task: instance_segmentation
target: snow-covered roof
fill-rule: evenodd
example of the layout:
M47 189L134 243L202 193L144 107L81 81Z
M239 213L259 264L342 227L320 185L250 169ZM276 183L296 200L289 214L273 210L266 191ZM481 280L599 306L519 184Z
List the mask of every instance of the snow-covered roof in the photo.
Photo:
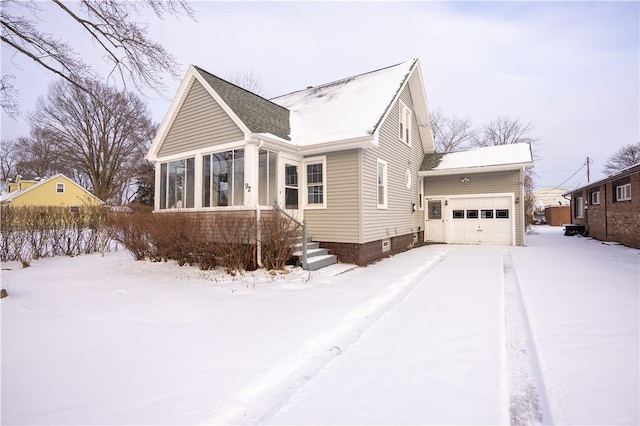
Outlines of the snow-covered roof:
M326 142L350 139L371 135L403 84L417 60L412 60L400 64L315 87L310 88L275 98L271 101L288 109L290 113L291 140L295 145L303 146Z
M477 148L463 151L439 154L431 154L426 156L421 168L421 174L444 174L465 169L470 169L482 167L487 171L492 167L501 168L505 169L531 165L533 161L530 143L517 143L513 144L501 145Z

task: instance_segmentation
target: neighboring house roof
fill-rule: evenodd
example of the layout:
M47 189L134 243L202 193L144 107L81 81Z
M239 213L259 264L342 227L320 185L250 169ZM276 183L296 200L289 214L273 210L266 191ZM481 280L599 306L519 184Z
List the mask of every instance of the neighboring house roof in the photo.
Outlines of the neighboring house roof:
M521 166L530 167L533 162L531 148L529 143L517 143L515 144L499 145L472 149L463 151L444 153L435 153L425 155L419 173L422 175L444 175L454 173L480 171L507 170L520 168Z
M577 188L569 191L562 195L569 195L575 192L581 191L581 190L595 186L618 179L637 172L640 172L640 162L634 164L619 171L607 177L602 179Z
M299 91L271 99L271 101L285 107L290 111L291 131L291 140L296 144L302 146L331 141L350 139L373 134L384 115L400 90L417 60L415 59L403 63Z
M18 178L23 181L37 181L41 179L38 175L37 175L25 173L23 174L19 174L13 177L9 177L7 180L8 182L13 183L17 182Z
M289 111L285 108L262 97L224 80L194 65L194 67L204 79L233 111L238 117L249 129L252 133L263 133L272 134L286 140L289 140L290 127L289 126Z
M71 184L75 185L87 194L92 197L104 204L104 202L88 191L63 174L58 174L48 178L42 178L38 183L31 186L25 189L18 191L3 194L0 198L0 203L8 203L17 198L25 194L36 190L48 182L54 179L61 177L67 180Z

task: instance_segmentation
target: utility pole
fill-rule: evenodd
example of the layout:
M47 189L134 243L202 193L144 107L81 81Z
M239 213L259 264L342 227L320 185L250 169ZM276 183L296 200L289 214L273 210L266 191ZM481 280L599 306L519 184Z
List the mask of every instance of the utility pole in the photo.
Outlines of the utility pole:
M591 182L590 181L590 161L591 161L589 157L587 156L586 160L587 172L587 183Z

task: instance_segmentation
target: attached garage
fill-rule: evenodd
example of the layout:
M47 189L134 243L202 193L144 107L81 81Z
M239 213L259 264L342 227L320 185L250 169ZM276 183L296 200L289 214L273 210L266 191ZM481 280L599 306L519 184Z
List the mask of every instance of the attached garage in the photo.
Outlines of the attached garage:
M524 202L524 189L523 185L525 167L532 166L530 149L527 143L484 148L456 153L434 154L425 157L420 173L423 179L425 216L425 241L461 244L515 245L524 245ZM502 160L506 164L495 164Z

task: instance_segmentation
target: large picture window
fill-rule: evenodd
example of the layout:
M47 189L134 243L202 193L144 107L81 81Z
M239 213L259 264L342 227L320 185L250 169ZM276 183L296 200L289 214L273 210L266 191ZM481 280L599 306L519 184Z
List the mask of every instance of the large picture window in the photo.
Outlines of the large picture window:
M307 159L305 162L307 201L307 207L326 207L326 164L324 158L312 159Z
M234 150L211 154L203 157L203 192L202 197L203 207L240 206L244 204L244 149Z
M166 209L189 208L194 208L194 174L195 158L188 158L161 164L160 201L160 209Z

